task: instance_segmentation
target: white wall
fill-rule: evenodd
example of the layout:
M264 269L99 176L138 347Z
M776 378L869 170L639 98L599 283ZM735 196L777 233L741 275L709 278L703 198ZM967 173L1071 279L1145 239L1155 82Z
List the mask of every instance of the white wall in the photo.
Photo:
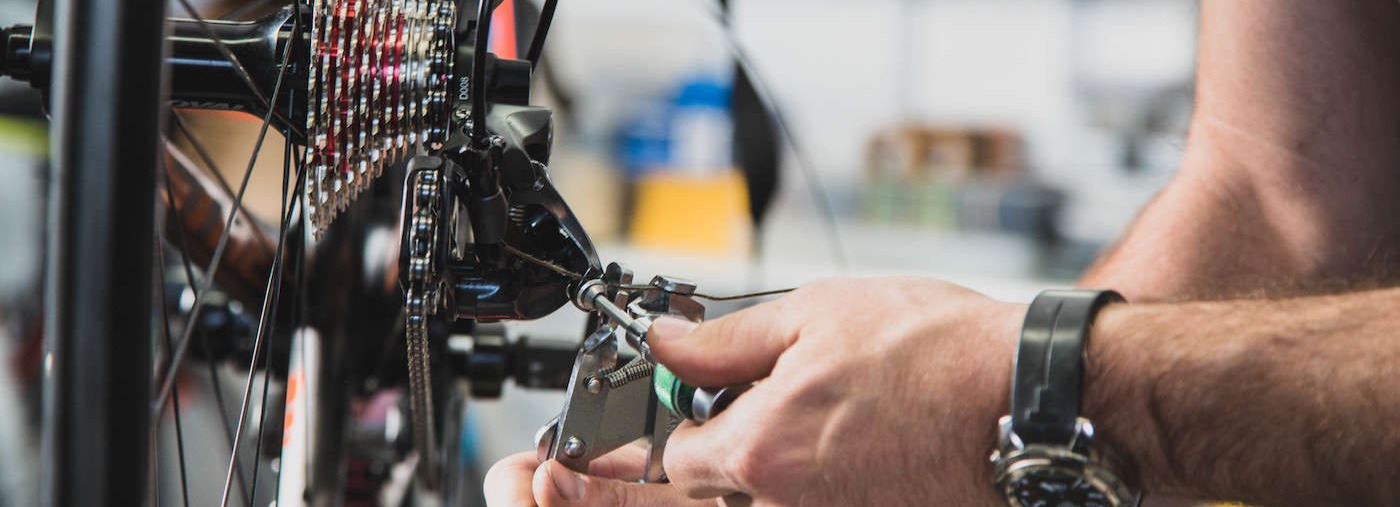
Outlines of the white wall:
M787 111L807 150L833 188L856 181L865 142L875 129L906 119L934 122L1004 125L1019 128L1026 136L1033 165L1045 178L1086 194L1082 201L1121 201L1103 196L1128 192L1132 196L1117 205L1132 209L1148 197L1161 181L1119 183L1117 144L1107 127L1090 116L1085 89L1099 98L1137 93L1190 79L1194 56L1195 2L1179 0L1098 1L1038 0L734 0L737 33ZM619 104L662 89L700 62L722 62L726 54L718 32L700 5L708 0L566 0L561 2L552 49L567 81L606 111L616 111ZM1156 163L1171 167L1180 142L1171 138ZM1095 188L1080 188L1085 180L1099 182ZM786 192L801 192L799 185L789 184ZM1091 228L1116 228L1116 221Z

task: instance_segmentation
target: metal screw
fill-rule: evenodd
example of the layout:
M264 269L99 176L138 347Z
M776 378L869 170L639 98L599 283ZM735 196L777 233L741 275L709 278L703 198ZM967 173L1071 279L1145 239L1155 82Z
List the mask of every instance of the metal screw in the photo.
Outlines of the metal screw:
M588 379L586 385L586 389L589 393L594 394L599 394L602 389L602 383L597 377L592 377Z
M563 448L564 454L568 457L577 459L584 455L586 448L586 444L580 439L575 436L570 436L566 441Z

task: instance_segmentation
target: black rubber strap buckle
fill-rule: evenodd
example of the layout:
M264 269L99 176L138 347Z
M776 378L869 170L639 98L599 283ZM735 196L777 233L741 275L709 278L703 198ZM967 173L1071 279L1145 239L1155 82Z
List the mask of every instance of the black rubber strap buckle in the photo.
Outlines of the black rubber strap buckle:
M1111 290L1049 290L1039 294L1031 304L1023 326L1015 364L1011 398L1012 431L1024 444L1069 445L1075 437L1080 408L1084 366L1084 353L1093 319L1098 309L1108 303L1125 301L1122 296Z

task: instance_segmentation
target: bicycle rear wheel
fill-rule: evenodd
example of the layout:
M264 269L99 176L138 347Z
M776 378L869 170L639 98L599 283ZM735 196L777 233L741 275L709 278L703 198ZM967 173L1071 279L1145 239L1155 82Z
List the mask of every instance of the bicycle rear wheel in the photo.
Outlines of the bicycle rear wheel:
M185 506L191 503L177 378L200 312L211 306L206 297L213 282L200 282L191 266L191 250L213 258L198 266L201 279L215 279L226 249L247 266L226 267L220 277L248 293L249 305L261 306L253 353L242 358L249 366L236 430L229 429L228 480L207 479L207 484L228 483L240 474L239 457L252 448L255 486L260 445L246 445L244 427L254 383L252 369L270 364L263 337L274 332L275 311L270 311L282 288L279 270L294 200L286 198L289 161L283 166L283 210L279 215L276 255L257 256L243 241L267 243L265 230L241 206L243 191L214 198L200 182L164 127L171 117L166 34L171 31L163 0L41 0L36 26L29 34L27 47L19 47L24 26L6 32L5 73L44 89L52 118L52 159L45 282L45 364L43 386L40 499L44 505L142 505L158 503L162 470L178 479ZM168 292L166 251L178 251L191 290L200 285L185 324L171 318L171 305L180 298ZM179 466L159 465L162 434L173 426ZM246 505L253 494L224 486L223 504L234 498ZM213 38L201 47L231 46L204 20L198 22ZM204 59L235 67L245 77L248 71L231 55L228 60ZM273 69L278 98L286 64ZM268 114L252 156L255 160L267 130ZM289 36L273 25L273 40L292 40ZM209 369L217 397L219 380L212 364ZM222 400L216 405L223 423L228 420ZM184 238L190 233L212 233L212 237ZM170 236L160 240L162 218ZM260 97L271 111L279 102ZM216 29L239 30L244 26L222 25ZM180 220L180 208L187 212L191 222ZM289 43L276 54L289 57ZM172 330L182 330L178 348ZM269 405L264 396L257 415ZM205 149L191 138L202 156Z
M486 55L452 43L455 2L448 0L333 0L275 8L277 1L250 0L269 15L247 23L206 20L185 0L175 6L192 19L166 19L162 0L54 0L54 26L10 27L0 39L0 71L49 91L54 124L46 298L47 359L43 429L44 505L139 505L153 503L203 504L221 488L219 504L263 504L280 477L264 477L278 451L279 430L274 378L287 378L287 349L294 336L315 338L302 359L313 365L302 391L314 393L301 413L316 426L298 449L305 478L280 498L333 506L365 493L363 483L347 484L346 470L442 461L442 448L362 431L364 401L401 388L408 376L402 340L406 327L397 253L403 174L389 159L442 150L448 132L470 132L480 191L488 189L496 170L487 152L512 149L522 167L537 170L523 154L548 152L548 112L534 108L520 139L484 138L493 117L483 113L488 95L498 93L518 111L528 98L529 62L500 63L503 87L486 89ZM228 443L227 458L215 466L185 466L208 448L186 453L180 390L193 387L190 357L241 366L241 396L226 403L219 394L220 374L211 364L207 376ZM596 265L589 242L545 178L511 191L532 195L536 206L488 215L533 242L551 238L549 254ZM184 117L170 107L251 111L262 118L241 184L218 183L216 163ZM519 260L482 266L480 287L528 280L551 297L531 299L528 312L509 303L530 293L502 291L485 305L496 319L504 307L528 319L563 303L564 277ZM286 136L277 225L264 226L240 205L269 128ZM257 310L242 343L191 345L219 298L212 291ZM472 62L477 128L469 121L449 128L446 91L454 58ZM414 419L415 426L457 432L460 420L402 406L394 416ZM446 385L449 370L434 365L420 389L429 403L447 405L431 388ZM438 496L439 477L425 465L418 484L425 500ZM218 468L215 492L191 487L189 475ZM470 321L477 307L452 308L453 320ZM59 34L50 59L44 34ZM368 185L382 170L390 173L383 183ZM500 248L486 248L494 260L504 260ZM441 351L427 351L427 361L441 361ZM491 2L481 1L478 10L489 14Z

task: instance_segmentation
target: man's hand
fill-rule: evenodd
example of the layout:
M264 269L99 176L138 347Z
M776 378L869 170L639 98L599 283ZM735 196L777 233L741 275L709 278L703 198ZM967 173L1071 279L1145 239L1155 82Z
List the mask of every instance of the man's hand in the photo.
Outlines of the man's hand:
M987 455L994 448L996 419L1007 411L1012 359L1025 307L1001 303L951 284L919 279L876 280L833 280L812 284L787 297L696 326L683 321L658 321L652 330L651 349L659 361L690 384L712 386L760 382L705 426L681 426L666 445L665 466L673 484L695 500L740 495L767 506L1005 506L993 489Z
M624 450L594 464L588 478L574 473L554 461L540 467L532 452L499 462L487 476L486 494L491 507L526 505L628 506L714 504L717 498L725 505L923 505L993 506L1005 504L994 492L987 457L995 443L995 420L1007 411L1012 358L1025 307L997 302L964 288L932 280L901 278L873 280L835 280L813 283L785 297L698 325L674 319L657 320L649 339L656 358L691 385L714 386L759 382L721 414L701 427L686 422L671 436L664 458L671 485L644 485L627 482L640 476L644 457L637 449Z
M696 326L679 320L658 320L649 339L655 356L692 386L721 386L759 381L720 415L702 426L684 425L673 434L665 451L665 467L674 485L692 498L749 497L758 505L1005 505L994 492L987 458L994 445L996 419L1007 411L1012 360L1025 307L997 302L969 290L933 280L902 278L873 280L831 280L808 285L789 296Z

